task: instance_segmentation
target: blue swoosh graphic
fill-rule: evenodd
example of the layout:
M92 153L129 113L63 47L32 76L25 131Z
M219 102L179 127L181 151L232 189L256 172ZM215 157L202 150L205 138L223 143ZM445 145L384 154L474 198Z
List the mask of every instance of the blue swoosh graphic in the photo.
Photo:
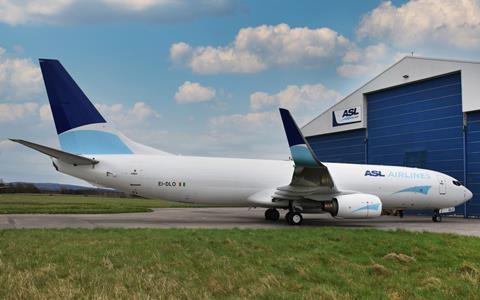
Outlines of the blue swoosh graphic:
M380 205L381 204L375 203L377 204L370 204L359 208L353 211L354 212L356 212L364 210L378 210Z
M60 145L62 150L65 151L78 154L134 154L117 135L108 132L93 130L71 130L61 133L59 136Z
M432 186L428 185L424 185L426 186L415 186L411 187L398 191L392 194L394 194L406 192L418 193L422 194L427 195Z

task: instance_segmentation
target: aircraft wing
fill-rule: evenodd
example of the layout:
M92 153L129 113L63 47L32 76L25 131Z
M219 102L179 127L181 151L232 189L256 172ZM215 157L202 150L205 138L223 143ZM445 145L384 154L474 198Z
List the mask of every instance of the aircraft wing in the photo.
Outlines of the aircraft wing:
M291 182L288 186L278 187L272 196L275 200L303 200L326 201L331 200L333 195L341 193L336 188L332 177L326 165L319 161L308 142L304 137L296 123L288 110L280 108L280 112L291 153L292 158L295 164L295 167Z
M99 161L78 155L66 152L45 146L19 139L10 139L11 141L16 142L33 149L49 156L70 164L77 165L93 165L98 163Z

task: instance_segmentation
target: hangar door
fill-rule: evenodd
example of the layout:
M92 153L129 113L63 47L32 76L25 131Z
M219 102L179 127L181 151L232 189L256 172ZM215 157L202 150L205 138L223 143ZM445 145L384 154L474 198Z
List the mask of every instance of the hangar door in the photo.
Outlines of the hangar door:
M463 119L461 95L461 76L460 71L442 76L395 87L371 93L366 95L367 101L368 122L367 135L368 140L367 145L368 163L374 164L401 165L426 168L439 171L450 175L462 181L464 180L464 158ZM456 212L463 214L463 204Z
M366 163L365 142L365 129L357 129L359 130L354 130L328 134L309 137L307 139L316 155L321 161L328 162L355 163L359 163L361 164Z
M468 113L467 118L468 122L467 127L467 135L466 139L467 151L467 187L470 189L474 196L467 204L467 214L470 216L480 216L480 111L476 111Z

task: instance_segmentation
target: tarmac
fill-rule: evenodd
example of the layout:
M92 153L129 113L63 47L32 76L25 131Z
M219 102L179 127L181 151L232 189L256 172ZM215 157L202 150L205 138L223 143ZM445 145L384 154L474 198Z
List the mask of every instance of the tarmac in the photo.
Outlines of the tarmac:
M43 228L85 228L89 229L98 228L221 228L285 228L293 226L286 224L281 211L281 219L275 222L264 220L264 209L232 208L160 208L148 213L98 214L18 214L0 215L0 229ZM444 217L441 223L432 222L431 217L407 216L403 218L388 216L372 219L350 220L335 219L326 214L304 214L304 223L295 228L314 227L372 228L386 230L401 230L426 232L447 233L480 237L480 219L467 219L456 217Z

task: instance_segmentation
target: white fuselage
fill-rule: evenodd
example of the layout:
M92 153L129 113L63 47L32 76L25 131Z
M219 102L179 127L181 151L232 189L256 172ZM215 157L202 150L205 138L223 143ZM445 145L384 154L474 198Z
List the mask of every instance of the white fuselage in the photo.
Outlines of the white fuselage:
M135 155L99 155L94 158L101 162L94 166L74 166L55 160L59 171L82 179L96 185L116 189L123 192L149 198L165 199L170 201L222 205L259 206L267 207L279 205L269 204L274 191L279 187L290 185L295 165L290 161L174 156L148 155ZM331 163L323 163L329 170L337 190L377 195L380 198L384 209L398 209L402 208L421 209L438 209L459 205L471 198L471 193L465 187L453 185L454 178L435 171L413 168L389 166ZM266 198L265 205L252 202L249 197L263 191Z

